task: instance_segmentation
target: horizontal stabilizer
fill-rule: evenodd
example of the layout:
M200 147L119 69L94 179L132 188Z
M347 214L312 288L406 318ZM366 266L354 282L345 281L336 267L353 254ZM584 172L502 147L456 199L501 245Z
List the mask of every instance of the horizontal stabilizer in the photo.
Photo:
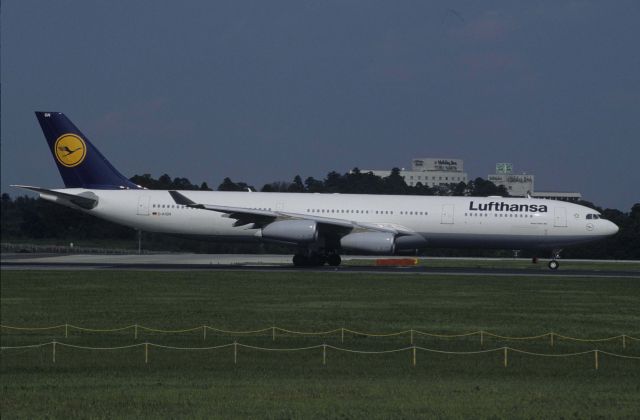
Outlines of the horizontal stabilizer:
M84 209L90 210L96 207L98 203L98 198L93 192L84 192L78 195L70 194L39 187L19 185L12 185L10 186L29 190L39 193L44 198L52 198L54 202L59 199L76 205Z

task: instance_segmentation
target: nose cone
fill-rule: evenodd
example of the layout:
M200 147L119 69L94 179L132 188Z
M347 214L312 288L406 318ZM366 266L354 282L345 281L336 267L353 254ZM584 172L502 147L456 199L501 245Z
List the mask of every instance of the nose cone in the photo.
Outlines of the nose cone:
M607 220L603 220L603 222L607 222L604 225L602 230L604 234L608 236L616 234L619 230L618 226L612 222Z

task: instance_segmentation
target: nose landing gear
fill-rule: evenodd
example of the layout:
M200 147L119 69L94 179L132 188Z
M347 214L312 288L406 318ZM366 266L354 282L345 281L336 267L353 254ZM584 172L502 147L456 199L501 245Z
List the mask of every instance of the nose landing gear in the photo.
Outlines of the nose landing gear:
M551 259L548 264L549 269L553 270L557 270L560 264L557 260L558 259L560 258L560 252L563 250L559 249L556 249L552 251Z

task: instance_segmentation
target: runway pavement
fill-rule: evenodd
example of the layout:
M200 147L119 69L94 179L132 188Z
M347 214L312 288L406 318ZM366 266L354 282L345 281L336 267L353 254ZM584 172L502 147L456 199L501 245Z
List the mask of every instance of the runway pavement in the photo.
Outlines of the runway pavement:
M500 267L500 261L513 261L509 259L490 259L496 263L491 268L465 267L456 267L455 260L464 260L468 261L474 259L451 259L451 267L432 267L428 265L429 258L422 258L428 263L409 267L378 267L366 264L357 265L354 260L359 261L378 258L367 256L344 256L343 261L347 263L335 268L330 266L302 268L292 266L290 255L241 255L219 254L162 254L140 255L93 255L1 254L0 264L1 270L153 270L157 271L178 270L204 270L311 272L338 273L375 273L380 274L397 273L397 274L495 276L541 276L618 277L640 278L640 271L626 269L623 264L611 264L617 269L611 270L569 269L549 270L540 267L520 268Z

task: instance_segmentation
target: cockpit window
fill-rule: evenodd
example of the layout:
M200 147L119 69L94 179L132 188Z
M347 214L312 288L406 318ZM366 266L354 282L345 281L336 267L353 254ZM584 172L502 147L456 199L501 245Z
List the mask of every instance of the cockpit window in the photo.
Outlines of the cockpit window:
M600 216L596 214L587 214L586 217L586 219L600 219Z

